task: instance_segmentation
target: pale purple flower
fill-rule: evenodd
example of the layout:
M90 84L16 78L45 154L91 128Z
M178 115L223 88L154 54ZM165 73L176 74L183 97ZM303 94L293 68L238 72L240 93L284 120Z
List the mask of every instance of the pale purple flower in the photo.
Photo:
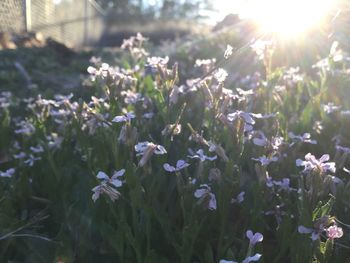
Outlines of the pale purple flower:
M263 240L263 236L262 234L258 232L254 234L253 233L251 230L248 230L246 233L246 235L250 242L250 246L254 246L257 244L255 243L262 242Z
M338 225L333 225L329 227L326 230L327 237L330 239L341 238L343 236L343 232L342 228L337 226Z
M23 152L19 152L21 153L15 154L12 156L16 159L22 159L26 157L27 155Z
M296 135L292 132L289 132L288 134L290 139L294 140L294 143L291 144L291 146L296 142L298 141L312 144L317 144L317 141L315 140L311 140L311 136L310 133L304 133L304 134L300 136L301 135Z
M216 155L211 157L204 154L204 153L203 149L200 149L195 152L197 153L193 153L193 152L189 150L191 154L192 155L188 155L188 157L194 159L198 159L202 162L204 162L206 160L212 161L217 159L217 156Z
M141 142L134 146L136 153L137 151L137 156L143 155L146 152L147 148L151 146L154 147L154 153L159 155L166 154L167 152L163 146L161 145L154 144L150 142L146 141L142 142Z
M281 190L289 191L294 190L296 189L291 188L290 185L290 179L288 178L284 178L280 181L272 180L274 181L272 181L274 185L278 187Z
M97 177L99 180L107 182L115 186L116 187L121 187L123 183L119 178L120 177L124 175L125 171L125 169L122 169L118 171L115 171L111 178L105 173L101 171L98 172Z
M242 203L244 200L245 192L243 191L239 193L236 198L232 198L231 203Z
M17 134L21 134L30 135L34 133L35 131L35 127L30 123L26 121L22 121L18 123L16 123L16 126L19 126L20 128L15 130L14 132Z
M310 153L308 153L305 157L305 161L298 159L296 161L296 166L303 166L305 167L303 171L303 172L307 172L312 171L316 169L318 169L323 173L329 172L334 173L336 172L335 162L327 162L330 158L328 154L324 154L318 161L315 157L315 156Z
M233 121L234 121L238 118L240 118L244 120L247 124L251 124L251 125L255 124L255 121L250 114L250 113L245 112L237 110L237 111L234 112L227 115L227 119L232 122Z
M259 261L259 259L260 259L262 255L257 253L253 256L250 256L246 258L241 262L243 263L247 263Z
M237 261L225 260L223 259L218 262L220 263L239 263Z
M278 161L278 157L275 156L267 158L265 155L257 158L252 158L252 160L258 161L260 162L262 166L266 166L270 164L272 162L276 162Z
M117 188L122 186L123 182L118 178L122 176L123 176L125 172L125 168L115 172L114 173L111 178L105 173L101 171L98 172L97 177L100 181L101 181L99 185L93 188L92 191L94 192L92 196L93 201L96 202L96 201L102 193L106 193L113 202L119 198L120 194L121 193L114 188L115 187ZM114 187L110 186L113 185Z
M39 145L35 147L31 146L30 149L33 153L40 153L44 152L44 150L42 146L40 145Z
M176 167L169 165L171 164L165 163L163 166L166 171L171 172L176 172L181 170L189 166L191 164L186 163L184 160L178 160L176 164Z
M127 104L136 104L137 102L144 101L144 99L141 93L136 93L130 90L126 90L128 91L121 91L121 95L124 96L125 96L124 101Z
M68 95L55 94L54 97L58 104L61 104L69 102L73 97L74 96L73 93L71 93Z
M32 167L37 160L41 160L41 157L36 157L31 154L30 154L28 159L24 161L24 163L31 167Z
M317 231L316 229L304 227L305 226L300 225L299 227L298 225L298 232L302 234L311 234L310 238L314 241L317 241L315 240L319 239L320 235L320 231Z
M256 138L258 137L253 138L253 143L258 146L264 147L268 145L269 142L265 136L261 136L261 138Z
M205 204L208 209L211 210L216 210L217 206L217 204L215 194L214 195L211 191L211 189L207 184L203 184L195 191L194 196L199 199L200 199L201 202L206 202Z
M135 118L135 116L133 112L129 112L123 115L114 117L112 121L113 122L126 122L131 121L131 119Z
M340 145L336 145L336 149L339 151L341 151L347 154L350 154L350 148L341 146Z
M144 112L143 117L147 119L152 119L153 118L155 114L152 112L147 112L149 113L145 113Z
M63 137L57 135L59 134L56 133L51 133L51 135L49 135L46 137L48 141L48 145L50 149L57 149L61 148L61 145L63 141Z
M9 169L8 169L4 172L0 171L0 177L6 177L11 178L15 172L15 168L11 168Z
M154 153L158 155L161 155L167 153L167 152L163 146L154 144L147 141L143 142L141 142L134 146L135 150L138 153L135 155L139 156L143 156L142 157L140 160L138 165L141 167L143 167L153 154Z

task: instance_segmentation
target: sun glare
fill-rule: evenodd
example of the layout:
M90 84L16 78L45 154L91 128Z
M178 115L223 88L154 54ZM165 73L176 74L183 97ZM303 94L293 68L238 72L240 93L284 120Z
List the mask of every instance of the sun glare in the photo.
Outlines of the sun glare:
M263 32L274 33L286 37L290 37L297 36L321 25L325 22L325 20L336 0L244 0L246 1L238 0L231 0L236 3L231 5L235 9L231 12L237 12L241 17L255 20L260 28ZM222 8L224 8L224 3Z
M332 0L264 0L262 1L256 1L255 6L252 6L248 14L252 18L257 21L262 30L266 32L278 33L284 36L292 36L300 34L320 25L325 18L331 6Z

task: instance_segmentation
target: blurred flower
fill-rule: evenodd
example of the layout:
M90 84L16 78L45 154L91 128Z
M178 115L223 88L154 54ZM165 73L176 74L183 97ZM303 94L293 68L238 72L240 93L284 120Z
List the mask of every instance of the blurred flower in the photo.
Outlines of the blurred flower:
M231 201L231 203L242 203L244 200L245 192L243 191L239 193L236 198L232 198Z
M224 69L221 68L217 69L214 73L214 78L220 83L224 82L228 75L228 74Z
M322 104L323 109L327 114L331 114L332 113L340 110L341 108L341 106L335 106L333 102L332 104L331 102L327 104L326 105Z
M178 160L176 164L176 167L169 165L171 164L165 163L163 166L166 171L171 172L176 172L181 170L189 166L191 164L186 163L184 160Z
M265 59L267 53L270 49L272 52L273 46L273 42L271 41L262 40L258 39L251 45L251 47L258 57L261 60Z
M41 157L36 157L31 154L30 154L28 159L24 161L24 163L31 167L32 167L37 160L41 160Z
M15 172L15 168L11 168L9 169L4 172L0 171L0 177L6 177L11 178Z
M125 103L128 104L136 104L137 102L144 101L144 98L141 93L136 93L130 90L125 90L127 91L122 90L124 91L121 91L121 95L125 97L124 100Z
M221 158L222 158L223 161L228 162L229 160L229 158L228 158L224 149L221 145L216 144L210 141L208 142L207 142L209 146L209 150L210 152L214 152L215 151L217 155Z
M312 144L317 144L317 141L315 140L311 140L311 136L310 133L304 133L304 134L300 136L301 135L296 135L292 132L289 132L288 134L289 138L290 138L295 141L291 144L291 146L296 142L298 141Z
M259 259L260 259L262 255L257 253L253 256L250 256L246 258L242 261L242 263L246 263L259 261Z
M217 168L211 168L209 171L208 180L211 182L220 180L221 176L221 171Z
M266 166L270 164L272 162L276 162L278 161L278 157L275 156L267 158L264 154L264 156L256 158L252 158L252 160L258 161L260 162L262 166Z
M26 154L23 152L19 152L21 153L15 154L12 156L16 159L22 159L26 157Z
M113 118L112 122L126 122L131 121L131 119L135 118L135 116L133 112L129 112L124 115L118 116L117 116Z
M205 205L205 207L209 209L210 210L216 210L217 206L215 194L214 195L211 191L211 189L207 184L203 184L195 191L194 196L199 199L199 201Z
M299 226L298 227L298 232L302 234L311 234L311 237L310 238L314 241L318 240L322 231L321 232L318 228L317 230L312 228L308 228L301 225Z
M40 153L44 152L44 150L42 146L40 145L39 145L36 147L31 146L30 149L33 153Z
M260 131L257 133L259 137L254 137L253 139L253 143L258 146L264 147L268 145L269 143L268 139L266 137L263 132Z
M34 133L36 129L35 128L30 122L26 121L22 121L18 123L16 123L16 127L17 126L21 128L14 131L17 134L21 134L30 135Z
M227 59L232 56L233 52L233 47L231 45L227 45L227 47L224 53L224 58Z

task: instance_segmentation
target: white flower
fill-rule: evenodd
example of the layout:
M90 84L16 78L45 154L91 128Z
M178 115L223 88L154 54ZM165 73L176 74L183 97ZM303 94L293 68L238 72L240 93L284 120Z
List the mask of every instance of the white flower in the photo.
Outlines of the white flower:
M228 75L228 74L224 69L220 68L214 73L214 78L220 83L224 82Z
M165 163L163 166L166 171L171 172L176 172L181 170L189 166L191 164L186 163L184 160L178 160L176 164L176 167L169 165L171 164Z
M133 112L129 112L124 115L118 116L117 116L113 118L112 122L126 122L131 121L131 119L135 118L135 114L134 116Z
M199 199L200 199L200 202L204 203L207 208L211 210L216 210L217 206L215 194L214 195L211 191L211 189L207 184L203 184L199 186L201 187L195 191L194 196Z
M203 149L198 149L200 150L197 150L196 154L188 155L189 158L196 159L200 159L201 162L204 162L206 160L212 161L217 159L217 156L216 155L211 157L205 155Z

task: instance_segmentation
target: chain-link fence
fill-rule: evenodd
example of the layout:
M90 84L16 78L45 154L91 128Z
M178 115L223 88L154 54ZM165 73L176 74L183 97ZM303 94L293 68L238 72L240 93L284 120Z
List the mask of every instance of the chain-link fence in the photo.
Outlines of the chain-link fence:
M18 33L26 31L42 32L45 37L51 37L61 42L76 46L92 45L100 39L103 33L105 24L104 19L105 11L93 0L0 0L0 32L5 32L9 31Z

